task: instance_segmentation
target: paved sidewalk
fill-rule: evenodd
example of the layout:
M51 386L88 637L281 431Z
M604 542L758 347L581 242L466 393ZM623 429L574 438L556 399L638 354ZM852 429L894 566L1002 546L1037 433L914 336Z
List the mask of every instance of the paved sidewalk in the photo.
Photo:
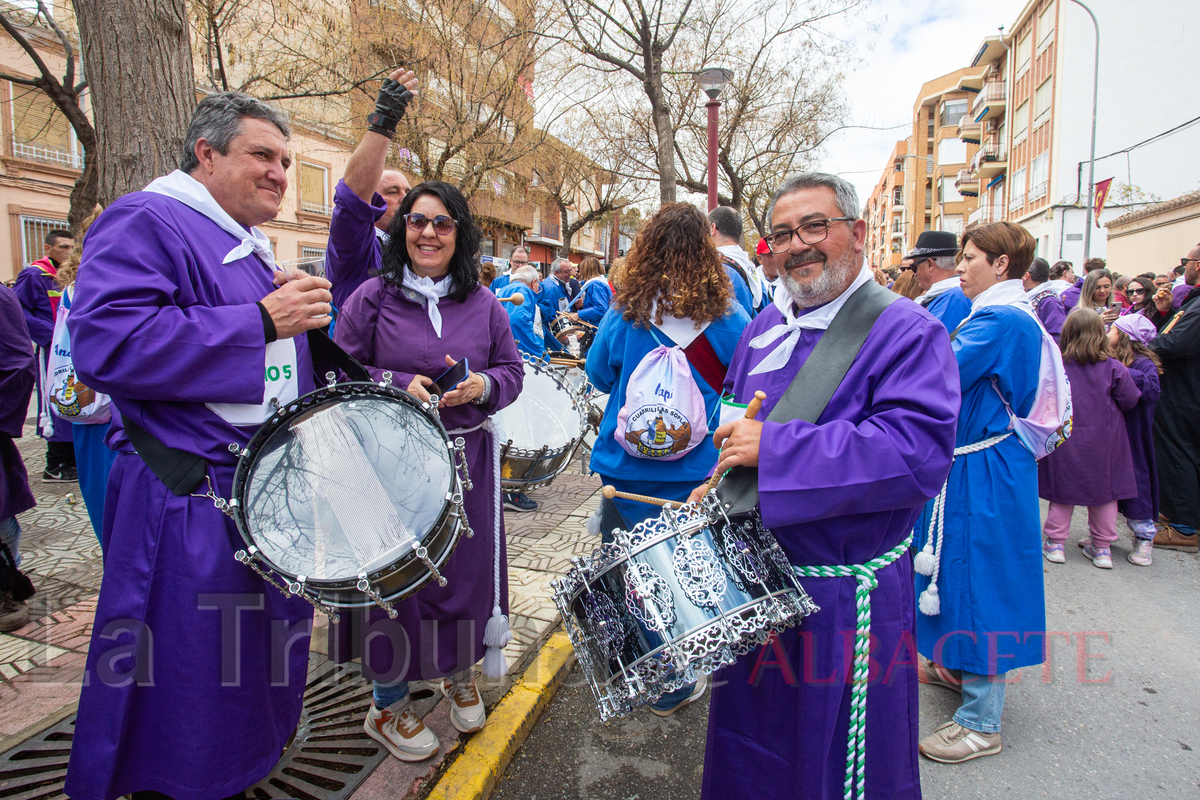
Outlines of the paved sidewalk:
M17 442L31 476L37 507L21 515L23 568L39 591L29 602L32 621L20 630L0 635L0 752L7 751L71 715L76 707L102 573L101 551L78 493L78 484L45 484L38 482L44 463L45 444L27 423L25 436ZM499 681L479 680L485 702L491 707L510 689L559 620L550 595L550 582L570 567L570 557L590 553L596 543L585 531L586 519L599 501L599 478L582 474L582 462L578 459L550 486L529 494L541 504L535 513L506 512L511 616L514 641L506 650L509 673ZM422 792L444 766L441 760L459 749L459 734L450 726L445 702L427 686L413 685L417 708L443 742L442 754L435 760L412 765L387 757L352 795L359 800L396 799ZM316 615L310 676L325 666L325 619Z

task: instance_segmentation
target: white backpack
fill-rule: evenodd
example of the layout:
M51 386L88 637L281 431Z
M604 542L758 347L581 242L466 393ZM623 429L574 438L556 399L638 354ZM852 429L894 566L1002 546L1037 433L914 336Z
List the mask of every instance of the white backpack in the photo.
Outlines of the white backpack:
M993 388L1004 404L1010 417L1010 427L1026 449L1032 453L1037 461L1049 455L1071 435L1073 413L1069 381L1058 346L1043 328L1039 377L1034 402L1027 417L1018 417L1000 391L996 378L992 379Z
M618 416L614 438L631 455L640 458L672 461L683 457L705 439L709 431L704 400L683 350L677 346L669 347L661 344L645 355L633 372L626 386L625 399Z
M47 405L54 415L74 424L98 424L110 422L111 417L111 402L109 396L95 391L77 380L71 356L70 336L66 325L74 289L73 285L64 291L58 309L51 345L46 382Z

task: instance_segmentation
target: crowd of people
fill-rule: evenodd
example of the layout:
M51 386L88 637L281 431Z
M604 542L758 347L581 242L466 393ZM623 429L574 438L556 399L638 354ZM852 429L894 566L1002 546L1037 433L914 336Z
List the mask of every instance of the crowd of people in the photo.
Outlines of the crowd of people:
M785 787L801 797L920 797L917 753L950 764L999 753L1007 673L1045 659L1044 562L1064 564L1073 507L1087 506L1089 534L1078 543L1095 567L1110 569L1121 514L1135 541L1128 562L1148 568L1155 547L1196 553L1200 518L1200 311L1200 244L1169 274L1116 276L1093 258L1077 278L1071 264L1035 258L1035 240L1018 224L1001 222L921 235L895 281L863 261L867 225L847 181L815 171L788 177L772 196L768 230L750 256L737 210L668 203L651 215L620 265L555 260L545 275L517 247L504 274L480 260L481 231L462 192L445 182L415 184L384 163L418 78L397 69L386 79L336 192L324 278L280 269L260 225L277 215L290 164L287 119L271 106L235 92L210 95L197 105L178 170L110 204L78 242L64 230L46 236L46 257L20 273L15 293L0 287L0 459L0 570L20 566L18 515L34 505L26 471L14 444L36 384L47 481L78 480L104 552L104 570L65 790L80 800L217 800L239 796L272 768L296 727L303 701L313 609L302 598L279 593L233 555L241 536L214 498L231 496L237 455L268 417L318 386L308 332L324 330L377 381L390 381L427 405L437 376L465 359L470 368L436 400L444 428L463 440L464 512L471 530L440 569L447 581L331 629L331 659L360 658L374 698L362 728L399 760L422 761L440 750L438 736L412 711L411 682L431 681L446 698L453 727L470 734L488 720L476 675L503 675L508 606L504 512L538 508L525 494L502 492L495 415L522 394L527 361L552 355L581 366L596 389L609 395L589 465L606 485L671 501L697 500L726 472L750 481L761 517L820 611L766 643L777 669L760 670L761 653L747 654L713 676L702 797L763 797ZM659 513L657 507L614 496L599 507L599 543ZM953 718L919 736L918 684L945 687L962 695ZM704 696L704 677L652 701L651 711L667 717ZM872 675L868 650L843 646L850 638L886 653L917 651ZM0 629L26 623L29 610L9 591L0 610ZM763 394L760 418L730 413ZM638 416L647 396L661 398L656 419Z

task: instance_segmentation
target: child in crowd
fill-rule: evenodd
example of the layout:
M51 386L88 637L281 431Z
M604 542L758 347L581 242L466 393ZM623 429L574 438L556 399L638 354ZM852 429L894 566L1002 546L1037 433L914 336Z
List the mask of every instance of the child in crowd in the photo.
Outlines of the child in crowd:
M1059 343L1071 387L1073 410L1073 428L1069 438L1038 464L1039 495L1049 501L1043 552L1047 562L1065 563L1064 544L1068 536L1074 506L1087 505L1090 536L1082 551L1098 568L1112 569L1110 544L1116 540L1117 501L1138 496L1129 441L1122 412L1136 406L1141 396L1125 365L1110 355L1103 319L1089 308L1079 308L1067 316Z
M1135 536L1134 548L1126 558L1137 566L1150 566L1158 512L1158 482L1152 433L1155 406L1160 395L1161 363L1157 355L1146 346L1158 334L1154 324L1142 314L1129 314L1118 319L1109 331L1108 342L1114 358L1124 364L1141 393L1141 398L1136 406L1123 413L1130 445L1137 491L1136 497L1119 501L1118 509L1125 517L1128 526Z

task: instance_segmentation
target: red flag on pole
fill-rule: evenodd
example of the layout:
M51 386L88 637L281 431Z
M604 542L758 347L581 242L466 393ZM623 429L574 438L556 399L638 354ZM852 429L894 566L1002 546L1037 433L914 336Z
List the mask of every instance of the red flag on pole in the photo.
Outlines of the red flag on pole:
M1096 184L1094 197L1095 201L1094 208L1094 216L1097 227L1101 229L1100 217L1109 193L1113 178L1109 178Z

